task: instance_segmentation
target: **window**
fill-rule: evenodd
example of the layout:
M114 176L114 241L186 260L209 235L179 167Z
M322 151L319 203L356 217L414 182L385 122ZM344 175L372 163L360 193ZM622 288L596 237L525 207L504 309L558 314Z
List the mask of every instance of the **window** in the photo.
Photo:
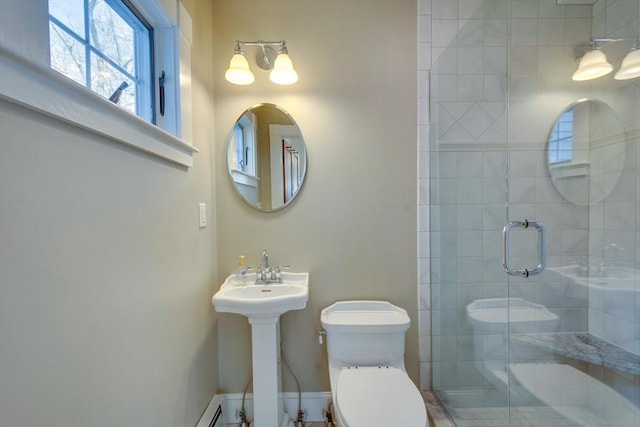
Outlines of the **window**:
M129 111L153 123L152 53L153 49L152 28L128 2L121 0L49 0L49 26L51 67Z
M257 176L257 169L255 136L256 128L254 121L256 116L252 113L245 113L238 121L234 127L233 134L233 142L235 149L233 163L236 170L241 171L252 176Z
M574 131L574 109L572 108L562 114L554 126L551 132L549 147L549 163L552 164L570 162L572 159Z
M192 23L188 12L179 0L82 0L0 1L0 68L2 72L0 98L86 131L179 165L189 167L193 165L193 155L199 151L192 145L191 66ZM50 51L60 47L61 42L65 48L61 52L69 56L66 63ZM103 27L106 21L114 27ZM57 71L66 69L68 75Z

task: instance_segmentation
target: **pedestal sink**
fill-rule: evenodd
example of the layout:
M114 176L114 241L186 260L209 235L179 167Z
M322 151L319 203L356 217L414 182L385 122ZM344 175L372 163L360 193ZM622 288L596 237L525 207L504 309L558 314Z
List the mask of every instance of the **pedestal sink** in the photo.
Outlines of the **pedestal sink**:
M291 310L305 309L308 298L308 273L281 272L282 283L256 284L256 274L232 275L228 277L212 299L216 312L241 314L247 317L252 329L252 360L254 401L253 399L254 420L252 424L255 427L285 427L291 424L289 418L284 412L282 402L279 398L280 391L279 336L279 319L282 314Z

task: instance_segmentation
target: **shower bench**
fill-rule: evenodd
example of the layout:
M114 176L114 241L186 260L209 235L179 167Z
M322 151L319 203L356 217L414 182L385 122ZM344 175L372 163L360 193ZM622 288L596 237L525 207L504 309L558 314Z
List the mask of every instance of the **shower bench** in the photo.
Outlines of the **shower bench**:
M549 351L556 354L627 373L640 376L640 356L623 348L608 342L598 337L585 332L572 332L570 333L537 333L513 334L510 339L516 343L532 346Z

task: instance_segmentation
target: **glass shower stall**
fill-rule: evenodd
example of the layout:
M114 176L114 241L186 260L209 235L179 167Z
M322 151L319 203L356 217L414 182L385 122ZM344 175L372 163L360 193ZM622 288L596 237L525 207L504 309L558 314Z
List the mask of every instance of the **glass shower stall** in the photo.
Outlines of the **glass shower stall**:
M445 47L433 50L429 84L429 134L431 337L431 376L434 392L457 426L640 426L640 78L627 67L639 47L640 0L469 0L464 7L475 9L461 20ZM607 64L591 63L593 57L607 61L613 70L596 79L594 69ZM434 17L442 2L433 0Z

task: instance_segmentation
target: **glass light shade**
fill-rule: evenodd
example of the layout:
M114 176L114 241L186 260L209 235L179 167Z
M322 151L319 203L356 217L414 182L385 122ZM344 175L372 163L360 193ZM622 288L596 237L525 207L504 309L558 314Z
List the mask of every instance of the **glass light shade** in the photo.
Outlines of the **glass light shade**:
M623 60L620 68L614 77L617 80L625 80L640 77L640 48L636 48L628 53Z
M249 68L248 62L244 55L240 53L235 53L231 59L229 67L225 73L225 79L230 82L237 85L247 85L253 83L255 79L253 74Z
M582 81L594 79L608 74L613 70L613 66L608 62L605 54L600 50L596 49L588 52L580 59L578 68L571 78L575 81Z
M280 53L277 57L274 63L273 69L270 74L270 80L274 83L282 85L287 85L292 84L298 81L298 76L297 72L293 68L292 62L288 55L284 53Z

